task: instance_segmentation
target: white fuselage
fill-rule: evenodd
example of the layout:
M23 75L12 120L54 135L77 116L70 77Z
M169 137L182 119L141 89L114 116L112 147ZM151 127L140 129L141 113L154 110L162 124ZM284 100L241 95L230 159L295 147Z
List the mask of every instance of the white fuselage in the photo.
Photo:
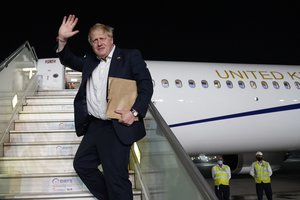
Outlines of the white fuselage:
M188 154L211 153L234 153L264 151L291 151L300 149L300 122L298 118L300 114L300 66L244 64L218 63L174 62L164 61L146 61L154 82L154 92L152 101ZM256 88L250 87L250 80L256 84ZM278 83L279 88L275 89L273 84ZM231 84L225 82L231 80Z

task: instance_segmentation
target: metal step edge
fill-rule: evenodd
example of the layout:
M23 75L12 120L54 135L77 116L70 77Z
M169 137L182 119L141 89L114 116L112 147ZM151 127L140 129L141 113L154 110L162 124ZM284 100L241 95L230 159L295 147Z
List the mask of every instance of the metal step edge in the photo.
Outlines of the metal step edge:
M73 96L75 97L77 93L77 90L76 92L74 91L72 92L55 92L57 93L53 92L47 92L37 93L29 96Z
M22 112L23 111L52 111L54 109L58 111L59 110L74 111L74 107L73 104L55 104L47 105L43 104L45 105L29 105L23 106ZM7 111L9 111L8 109Z
M71 99L75 98L75 95L38 95L34 96L27 96L26 99Z
M74 122L74 119L17 119L13 122L18 123L34 123L38 122L36 123L43 122ZM149 119L145 118L145 120L151 120L153 119ZM4 121L2 122L6 122L8 121Z
M43 130L11 130L10 133L13 134L21 134L19 133L25 134L29 134L33 133L31 134L40 133L61 133L59 132L64 133L66 132L71 133L75 133L75 129L68 129L52 130L47 129Z
M65 121L69 122L70 121L74 121L74 119L59 119L61 120L53 119L37 119L25 120L17 119L13 122L19 123L17 122L56 122ZM152 121L153 119L150 117L147 116L143 119L146 120Z
M73 107L73 103L67 102L60 103L56 102L51 103L50 104L48 103L36 103L32 105L30 104L24 104L23 107L30 106L45 106L50 105L48 106L63 105L72 105Z
M77 173L75 172L69 172L67 173L42 173L20 174L22 173L18 174L0 174L0 179L17 178L28 178L45 177L64 177L73 176L77 176Z
M74 111L60 110L62 111L58 110L50 111L52 110L48 111L19 111L19 114L53 114L60 113L58 114L64 113L62 114L66 113L70 114L68 113L74 113Z
M39 102L33 103L35 102L29 102L31 103L25 102L27 103L23 104L23 106L32 106L39 105L37 106L50 105L73 105L72 103L68 102L55 102L51 103L47 102L43 103Z
M52 142L46 141L44 142L8 142L4 143L4 146L24 146L29 145L33 146L38 145L53 145L70 144L78 144L81 142L79 141L54 141ZM156 138L152 137L154 138L148 138L148 141L151 142L165 142L165 139L161 138ZM38 132L40 132L39 130ZM49 132L48 130L47 132Z
M36 92L36 94L46 92L76 92L79 90L77 89L56 89L52 90L46 89L41 89L43 90L38 89Z
M1 199L31 199L29 200L36 199L50 199L48 198L54 199L58 199L62 198L67 199L75 198L76 199L90 197L96 199L90 192L86 191L82 191L82 192L64 192L40 193L17 193L11 194L13 193L7 194L0 194ZM141 190L133 189L132 188L134 197L135 196L140 195L142 195L142 194Z
M83 192L57 192L55 193L53 192L49 194L50 193L9 193L7 194L3 193L1 194L0 192L0 198L3 199L26 199L30 200L37 199L62 199L60 198L67 199L71 199L69 198L75 199L79 199L89 197L94 198L92 194L90 192L86 191L81 191Z
M40 177L38 178L45 177L59 177L78 176L76 172L74 171L75 172L58 173L25 173L7 174L0 174L0 179L17 178L33 178ZM136 173L132 170L129 170L129 175L133 175Z
M73 156L41 156L39 157L0 157L0 161L9 161L26 160L57 160L72 159L75 157Z
M17 119L13 122L18 123L28 123L43 122L74 122L74 119L59 119L61 120L55 119L39 119L23 120Z
M25 143L18 142L14 143L14 142L7 143L3 143L3 146L31 146L48 145L69 145L80 144L80 141L58 141L54 142L23 142Z
M9 178L7 177L14 178L23 177L26 175L30 175L26 178L30 178L35 177L38 175L42 175L38 177L44 177L45 173L46 174L48 178L49 174L51 174L55 175L60 174L65 174L65 176L69 175L74 176L72 175L76 174L74 168L72 167L73 159L74 161L74 156L60 156L62 157L54 156L46 156L42 157L37 157L38 159L33 158L35 157L16 157L14 160L14 157L7 157L4 159L0 159L1 163L4 164L4 167L8 167L11 162L15 163L17 162L21 162L26 163L26 167L28 162L33 163L45 162L49 163L56 162L54 163L61 162L67 163L68 167L63 169L62 171L50 169L50 171L47 170L43 171L23 171L19 169L13 171L9 171L3 170L0 175L0 180L2 179ZM128 167L128 172L130 177L132 177L135 173L135 171L129 168ZM102 169L101 165L99 165L98 169L102 171Z
M42 103L46 103L50 104L55 103L67 103L69 104L74 102L74 99L68 98L62 99L64 98L55 98L49 99L51 98L37 99L30 99L32 98L24 100L27 102L23 105Z

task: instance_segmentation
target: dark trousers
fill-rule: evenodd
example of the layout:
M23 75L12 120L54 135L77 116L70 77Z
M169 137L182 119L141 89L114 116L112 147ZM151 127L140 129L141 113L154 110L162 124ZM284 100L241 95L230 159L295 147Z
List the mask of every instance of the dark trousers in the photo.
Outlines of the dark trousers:
M88 130L81 142L75 155L73 165L76 172L80 178L89 190L97 199L106 200L133 200L132 185L129 179L128 167L129 163L129 158L131 145L126 145L122 144L116 134L111 121L105 120L93 119L90 123ZM101 164L103 171L103 173L97 168Z
M256 191L258 200L262 200L263 198L263 191L265 191L266 196L268 200L272 200L272 192L271 183L256 183Z
M228 185L218 185L220 186L215 186L215 193L219 200L229 200L230 196L230 186Z

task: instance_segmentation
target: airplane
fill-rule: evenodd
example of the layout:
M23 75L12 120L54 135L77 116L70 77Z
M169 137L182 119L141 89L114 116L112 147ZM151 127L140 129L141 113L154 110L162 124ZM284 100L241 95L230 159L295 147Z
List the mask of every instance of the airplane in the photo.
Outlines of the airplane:
M231 168L233 173L240 174L248 173L251 165L255 158L255 151L264 151L264 156L271 164L274 170L279 169L288 154L300 150L300 141L299 136L300 124L297 118L300 114L300 66L261 64L217 63L201 62L155 61L145 60L152 76L154 87L152 101L187 153L196 162L201 162L210 166L215 162L215 155L223 154L224 159Z
M299 150L300 146L299 132L300 126L298 119L300 112L300 66L225 63L146 61L154 82L154 92L152 101L187 153L194 158L213 159L218 154L223 154L224 159L231 167L233 173L248 173L255 156L255 151L263 151L265 159L269 160L274 170L279 169L288 154L295 151ZM209 157L203 155L213 155Z

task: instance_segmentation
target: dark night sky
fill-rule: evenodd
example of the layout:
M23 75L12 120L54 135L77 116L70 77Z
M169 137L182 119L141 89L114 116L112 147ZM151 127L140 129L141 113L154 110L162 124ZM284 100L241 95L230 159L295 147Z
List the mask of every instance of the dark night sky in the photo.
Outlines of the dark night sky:
M76 29L80 30L79 34L72 38L70 42L76 53L83 55L89 47L87 40L87 32L89 27L98 21L115 27L115 44L120 47L127 48L137 48L141 50L146 60L162 60L214 62L250 63L273 64L289 64L296 65L300 64L300 4L288 1L265 3L258 2L242 3L236 3L225 1L195 1L191 3L184 1L177 3L157 3L153 1L149 3L143 1L139 4L122 3L114 2L110 4L100 1L83 1L79 3L60 0L62 1L41 1L30 6L12 2L13 5L7 7L9 14L1 13L1 33L2 37L1 56L2 61L27 40L34 47L39 58L55 57L54 48L57 31L64 15L75 14L79 19Z

